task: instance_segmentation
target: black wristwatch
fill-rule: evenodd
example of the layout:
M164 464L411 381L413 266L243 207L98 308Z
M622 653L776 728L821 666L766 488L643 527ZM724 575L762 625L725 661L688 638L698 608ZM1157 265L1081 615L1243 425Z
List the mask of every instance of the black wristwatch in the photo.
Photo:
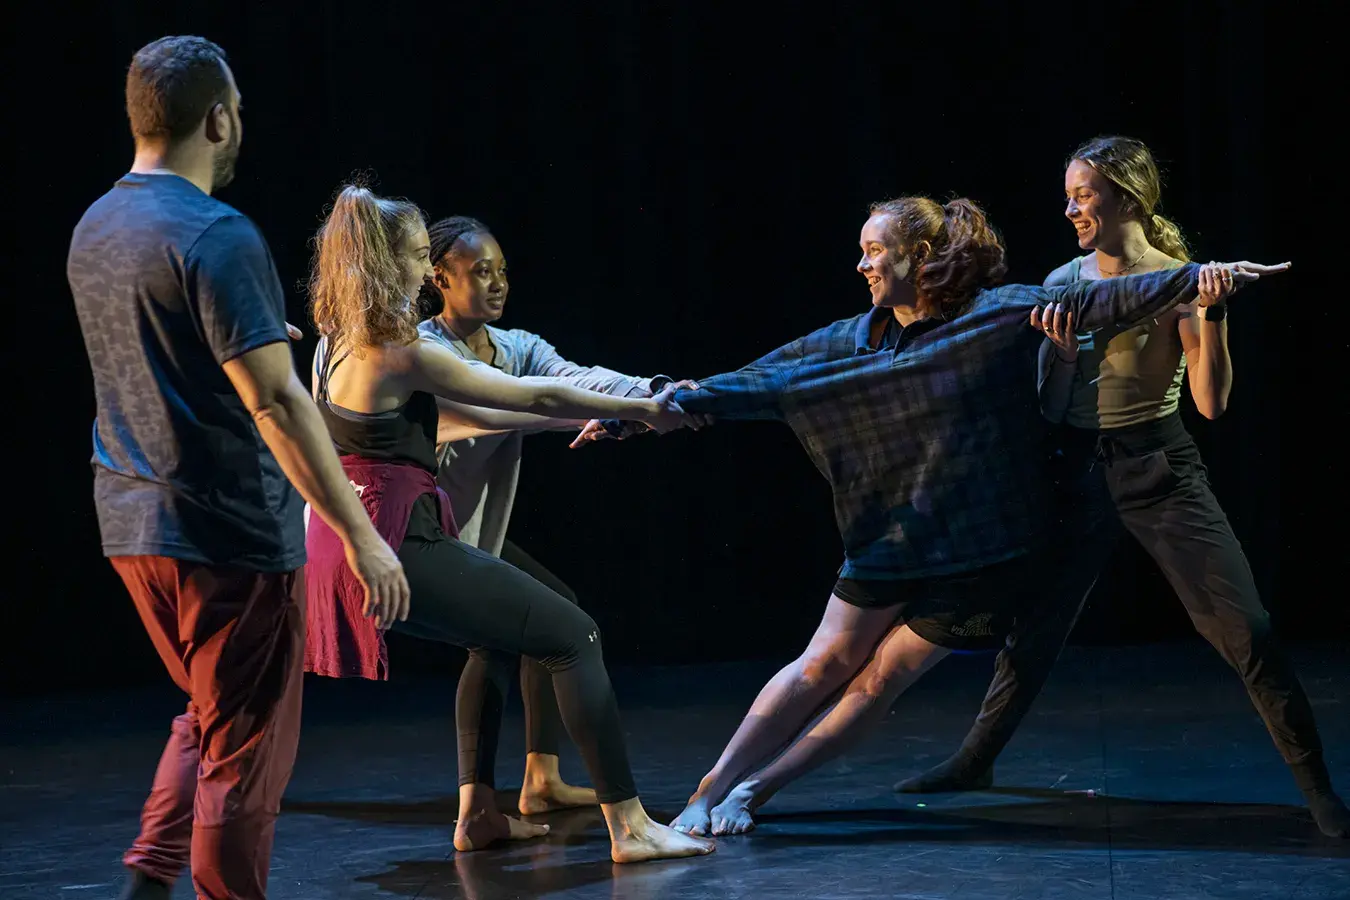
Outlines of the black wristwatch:
M1205 311L1204 318L1205 321L1217 323L1223 321L1226 316L1228 308L1228 302L1224 301L1203 307Z

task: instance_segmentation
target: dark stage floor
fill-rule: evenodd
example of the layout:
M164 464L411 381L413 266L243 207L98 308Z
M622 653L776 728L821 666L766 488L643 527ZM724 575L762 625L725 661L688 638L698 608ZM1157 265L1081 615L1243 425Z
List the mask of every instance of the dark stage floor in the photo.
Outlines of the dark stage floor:
M757 833L723 840L711 858L627 867L612 866L598 810L550 815L554 833L542 841L456 857L449 844L454 812L453 685L443 680L371 684L317 680L307 685L306 729L277 836L270 889L272 898L638 898L642 900L811 898L1141 898L1350 898L1350 843L1322 839L1238 682L1207 647L1190 644L1109 650L1071 649L997 770L997 789L973 795L898 797L889 786L955 748L977 705L990 666L989 657L953 657L903 700L884 727L858 751L782 793L763 813ZM0 898L108 898L120 888L119 854L135 830L137 814L178 700L170 689L7 702L0 745ZM639 785L649 807L669 820L714 758L773 665L615 671ZM1350 791L1350 647L1296 647L1299 669L1315 704L1341 791ZM518 779L524 753L518 707L503 736L502 783ZM564 759L564 771L582 779L575 757ZM192 896L186 877L174 897Z

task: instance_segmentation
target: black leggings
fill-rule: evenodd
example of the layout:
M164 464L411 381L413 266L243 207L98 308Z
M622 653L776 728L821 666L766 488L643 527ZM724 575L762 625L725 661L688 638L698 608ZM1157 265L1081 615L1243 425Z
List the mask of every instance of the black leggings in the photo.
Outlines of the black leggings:
M519 657L519 676L524 712L526 746L527 752L559 756L562 724L551 676L547 668L529 657ZM461 693L482 690L473 684L474 679L498 678L495 668L505 669L506 678L517 667L516 656L480 648L472 651L461 676L459 689ZM501 559L538 581L574 605L578 603L575 593L555 575L509 540L504 542Z
M582 755L601 803L618 803L637 796L623 738L615 696L603 662L601 640L595 623L583 611L534 579L496 557L447 536L440 529L434 497L426 495L416 501L399 555L412 591L409 620L394 627L418 637L504 654L507 660L518 654L536 660L550 675L562 721ZM494 787L494 762L506 697L509 692L511 667L489 666L486 678L462 679L456 703L460 785L478 783Z

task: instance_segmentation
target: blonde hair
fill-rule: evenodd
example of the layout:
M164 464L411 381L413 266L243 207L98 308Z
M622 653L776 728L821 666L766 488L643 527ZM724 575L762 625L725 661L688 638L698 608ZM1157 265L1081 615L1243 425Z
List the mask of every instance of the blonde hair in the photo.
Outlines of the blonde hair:
M416 338L418 319L417 303L405 291L402 267L398 259L399 244L409 231L425 223L420 209L412 202L379 197L363 186L349 183L341 188L326 219L316 235L309 287L311 316L319 333L329 338L330 347L342 344L359 357L363 348L388 343L409 343Z
M1150 244L1167 255L1184 262L1190 261L1190 252L1183 234L1178 225L1156 212L1161 196L1162 178L1150 149L1141 141L1121 136L1096 137L1075 150L1071 158L1086 163L1108 180L1120 193L1124 212L1139 219Z
M932 249L925 259L919 260L914 279L919 308L927 314L941 317L960 312L979 290L998 284L1006 273L1005 251L1000 238L982 210L971 200L959 198L942 205L925 196L910 196L872 204L870 215L887 215L886 232L895 248L910 254L920 242L927 242Z

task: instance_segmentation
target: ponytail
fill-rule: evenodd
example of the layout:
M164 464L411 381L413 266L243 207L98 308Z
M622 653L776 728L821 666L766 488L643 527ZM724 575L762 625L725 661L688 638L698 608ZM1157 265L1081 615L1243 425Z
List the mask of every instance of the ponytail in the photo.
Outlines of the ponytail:
M359 357L364 348L387 343L408 343L416 338L417 309L404 292L402 267L398 259L398 245L407 231L423 222L420 210L410 202L379 197L361 184L347 184L340 189L326 219L314 239L315 250L309 284L311 317L320 333L328 337L333 345L341 342Z
M1182 262L1189 262L1191 258L1189 248L1182 232L1177 224L1158 214L1152 214L1144 218L1143 225L1146 239L1153 247Z
M998 284L1006 273L1005 252L1000 238L981 209L969 199L954 199L941 206L928 197L910 196L874 204L869 208L872 215L884 214L890 218L887 229L895 247L910 254L924 242L931 248L925 257L916 260L919 264L914 280L920 309L926 314L942 317L959 313L979 290Z
M1190 262L1190 252L1179 226L1155 212L1161 202L1162 178L1160 170L1149 148L1142 141L1122 136L1104 136L1095 138L1079 147L1069 159L1083 161L1109 181L1120 196L1123 211L1132 217L1137 217L1151 246L1182 262Z
M916 285L921 300L930 305L934 313L945 314L963 309L979 290L997 285L1006 273L1005 251L1000 238L982 210L973 202L963 197L950 201L942 207L941 239L932 243L933 249L918 271Z

